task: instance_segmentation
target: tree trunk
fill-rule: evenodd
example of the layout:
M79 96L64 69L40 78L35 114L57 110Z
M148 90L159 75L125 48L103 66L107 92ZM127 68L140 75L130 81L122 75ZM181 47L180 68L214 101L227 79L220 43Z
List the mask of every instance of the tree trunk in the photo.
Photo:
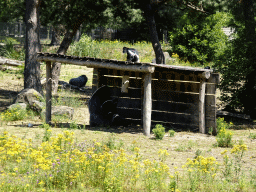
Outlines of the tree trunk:
M68 30L66 32L64 36L64 38L57 52L57 54L66 54L67 51L71 43L73 38L83 21L81 19L78 24L77 22L77 25L73 25L75 26L72 31ZM57 93L59 77L60 76L61 64L62 63L57 63L53 63L52 68L52 88L53 94L55 94Z
M32 88L36 90L41 93L42 93L42 88L40 78L40 63L36 61L36 53L41 51L40 50L40 44L39 31L40 27L39 20L38 8L39 10L40 1L38 0L26 0L26 41L25 45L26 49L25 61L24 78L24 88Z
M165 64L165 59L158 37L154 15L155 9L154 9L152 4L147 4L144 10L148 26L151 40L153 48L155 53L156 59L156 63L159 64Z
M80 27L77 31L74 38L74 41L78 42L80 39L81 35L81 31L82 27L80 25Z
M251 72L247 75L246 79L245 90L245 98L246 98L244 102L245 110L248 113L254 118L256 117L256 99L255 101L256 96L255 83L256 83L255 79L256 75L256 67L255 63L256 59L256 51L255 53L256 45L256 35L255 31L256 23L254 19L254 5L253 0L243 0L243 8L245 24L246 46L247 44L247 56L249 64L252 68Z
M56 46L60 44L60 33L61 33L59 29L57 28L59 27L52 27L52 37L50 45Z

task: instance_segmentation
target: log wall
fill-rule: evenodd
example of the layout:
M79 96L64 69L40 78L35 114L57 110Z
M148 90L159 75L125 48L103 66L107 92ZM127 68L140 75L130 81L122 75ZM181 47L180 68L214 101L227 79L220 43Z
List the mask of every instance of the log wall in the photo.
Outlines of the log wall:
M168 69L160 67L155 67L155 71L152 75L152 124L160 123L177 129L199 131L199 98L200 84L202 72L185 70L180 70ZM94 88L95 89L104 85L112 86L113 98L119 97L118 110L119 115L135 123L142 124L143 115L142 111L144 91L143 88L143 78L145 74L141 72L133 72L102 68L97 68L97 76L95 75L93 80ZM205 132L207 133L210 127L216 128L216 102L215 97L216 87L219 78L218 74L212 73L210 78L206 80L205 101ZM128 93L121 93L122 82L123 76L129 77Z

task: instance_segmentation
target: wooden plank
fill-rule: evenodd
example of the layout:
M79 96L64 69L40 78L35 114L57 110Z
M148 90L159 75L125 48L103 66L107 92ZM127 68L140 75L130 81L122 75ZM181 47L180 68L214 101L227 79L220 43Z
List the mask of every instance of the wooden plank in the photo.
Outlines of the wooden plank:
M128 108L122 107L117 107L117 113L121 116L119 117L126 118L137 119L141 119L141 109Z
M220 77L219 73L212 73L211 76L207 81L207 83L211 83L218 84L220 83Z
M172 112L179 113L193 114L194 115L198 110L198 105L193 104L179 103L164 101L159 101L153 100L152 103L152 111ZM137 98L137 99L126 97L122 97L124 96L118 98L118 106L121 107L130 108L134 108L141 109L142 101L142 100ZM117 97L112 97L115 98Z
M204 78L203 77L200 83L199 98L199 132L205 134L205 93L206 83Z
M196 125L198 128L198 116L189 115L187 114L169 113L160 112L152 111L152 116L151 121L172 122L171 123L175 124L179 124ZM132 119L137 119L137 120L141 118L141 110L139 109L122 107L118 107L117 109L117 113L121 116L120 117L127 119L127 118Z
M146 73L144 77L144 90L143 107L143 129L144 135L149 136L150 136L151 119L152 101L152 97L151 80L151 73Z
M107 75L108 74L108 70L103 68L98 68L98 88L104 85L107 85L106 81L106 77L103 75Z
M151 63L150 65L155 67L157 71L167 71L165 70L172 71L178 71L183 72L184 70L184 72L188 71L201 73L206 71L213 72L213 70L205 69L197 67L193 67L181 66L170 65L160 64L153 64Z
M98 73L98 68L94 68L93 71L93 79L92 88L93 94L99 87L99 83L98 85L99 81L98 76L99 78Z
M163 121L177 123L193 124L197 124L198 126L198 116L194 116L193 114L189 114L173 113L160 112L156 111L152 111L152 120L159 121Z
M163 79L174 80L187 81L191 81L200 82L200 80L199 75L203 73L203 72L188 71L172 70L168 70L164 68L157 68L156 66L155 71L152 75L152 78L155 79Z
M194 114L197 110L198 112L198 106L194 104L183 103L179 103L168 101L161 101L153 100L152 105L152 110L163 111L170 112L183 113Z
M118 102L117 106L120 107L128 108L141 109L142 101L141 99L133 99L126 97L120 97L118 98Z
M51 101L52 97L52 80L51 73L52 75L51 70L52 68L51 63L52 62L48 61L46 63L46 116L45 120L47 124L51 124L51 111L52 99Z
M152 93L152 99L155 100L171 101L175 102L190 103L196 103L196 102L199 98L199 94L194 94L178 92L165 90L153 89L154 91Z
M213 118L213 122L212 120L210 124L209 122L209 127L207 123L207 128L212 127L213 127L213 134L216 135L217 133L216 116L217 110L216 103L216 99L215 95L206 95L205 99L206 107L206 116L209 116Z
M195 131L193 132L197 131L198 133L198 125L192 124L186 124L178 123L168 122L156 121L152 120L152 126L155 126L157 124L162 124L165 128L170 129L172 129L178 131Z
M154 80L153 79L152 84L153 89L157 88L158 89L166 90L177 91L188 92L195 93L199 93L199 91L200 83L188 82L171 81L161 80Z

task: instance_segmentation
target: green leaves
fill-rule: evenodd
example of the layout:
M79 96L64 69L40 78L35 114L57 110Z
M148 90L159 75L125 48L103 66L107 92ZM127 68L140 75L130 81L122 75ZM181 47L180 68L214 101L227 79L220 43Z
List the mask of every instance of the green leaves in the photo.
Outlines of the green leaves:
M183 15L180 22L181 26L173 30L170 34L171 35L170 42L173 48L173 52L177 53L180 57L191 62L207 62L215 60L217 56L223 54L226 47L227 38L221 28L227 23L229 19L229 15L225 13L221 13L217 13L207 17L199 17L192 18L187 14Z

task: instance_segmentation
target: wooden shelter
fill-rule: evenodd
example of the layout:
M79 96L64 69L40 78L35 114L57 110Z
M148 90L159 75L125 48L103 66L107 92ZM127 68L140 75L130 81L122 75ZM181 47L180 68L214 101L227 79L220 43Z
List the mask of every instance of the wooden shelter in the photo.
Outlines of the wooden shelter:
M104 85L110 85L113 98L119 97L118 108L118 114L122 117L133 122L138 123L143 125L144 134L148 136L150 135L151 122L153 124L159 123L186 130L197 130L202 133L207 133L210 128L213 128L213 132L216 132L216 86L219 81L219 75L210 69L205 69L199 68L147 63L131 63L124 61L110 60L85 57L77 57L45 53L38 53L37 61L46 61L46 72L47 77L46 96L46 123L51 122L51 62L59 62L65 64L71 64L90 67L94 68L93 81L93 91Z

